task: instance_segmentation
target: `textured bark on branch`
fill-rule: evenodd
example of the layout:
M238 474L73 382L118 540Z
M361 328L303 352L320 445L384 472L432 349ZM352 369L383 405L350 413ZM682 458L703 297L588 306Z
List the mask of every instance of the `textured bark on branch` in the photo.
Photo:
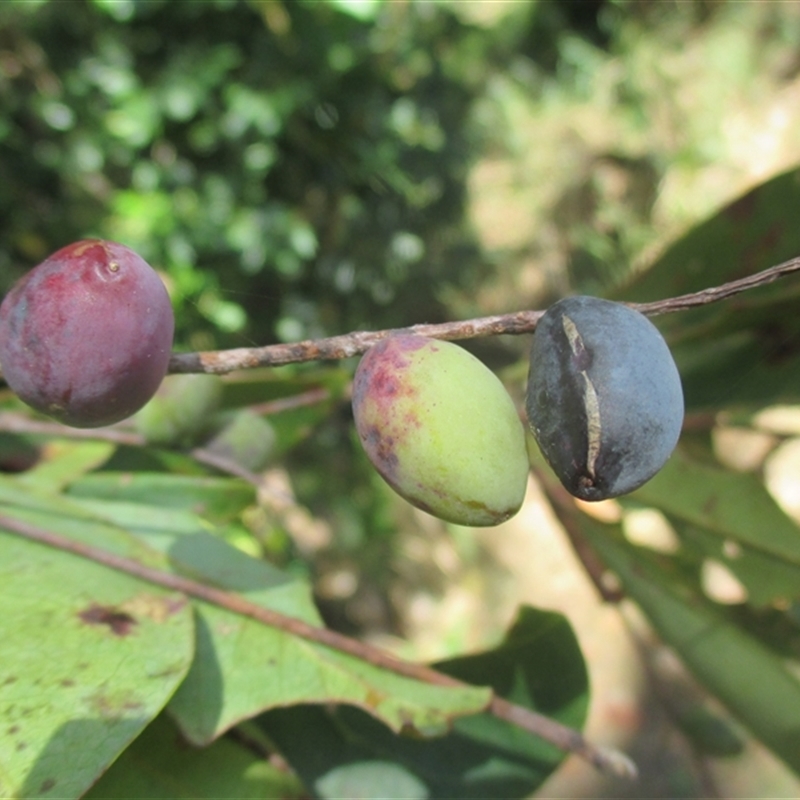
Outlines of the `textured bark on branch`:
M406 328L375 331L359 331L322 339L252 348L173 354L169 369L170 373L202 373L225 374L236 370L276 366L312 361L339 360L359 355L388 335L399 333L411 333L444 340L463 340L498 335L515 335L532 333L544 312L539 309L436 324L419 324ZM692 293L647 303L628 304L645 315L654 316L698 307L723 300L745 291L771 283L787 275L800 271L800 256L747 277Z

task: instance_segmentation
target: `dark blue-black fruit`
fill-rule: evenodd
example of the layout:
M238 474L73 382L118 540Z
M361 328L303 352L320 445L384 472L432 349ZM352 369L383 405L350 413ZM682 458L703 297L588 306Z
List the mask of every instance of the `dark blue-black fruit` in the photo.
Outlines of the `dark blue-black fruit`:
M549 308L537 325L532 344L526 403L529 425L542 453L566 489L580 499L595 501L627 494L642 485L660 470L676 446L682 426L684 407L680 377L668 347L658 330L645 316L623 304L592 297L580 296L563 299Z

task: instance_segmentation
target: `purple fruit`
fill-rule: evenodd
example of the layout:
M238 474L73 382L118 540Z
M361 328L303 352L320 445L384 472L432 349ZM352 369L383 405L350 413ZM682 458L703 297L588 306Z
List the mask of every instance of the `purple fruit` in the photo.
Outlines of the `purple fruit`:
M171 352L174 320L170 299L159 276L139 255L123 245L98 240L82 240L56 252L17 282L0 305L0 366L10 387L31 407L73 427L96 427L114 423L133 414L153 396L166 373Z

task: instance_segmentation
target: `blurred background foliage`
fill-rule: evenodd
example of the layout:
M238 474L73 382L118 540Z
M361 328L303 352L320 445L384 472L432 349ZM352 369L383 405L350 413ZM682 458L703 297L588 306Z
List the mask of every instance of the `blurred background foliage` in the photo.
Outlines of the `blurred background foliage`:
M400 326L410 317L435 320L447 315L436 291L448 284L469 292L485 272L475 240L463 223L467 169L481 135L470 114L491 73L497 43L460 21L448 8L427 4L356 4L316 2L150 2L146 1L4 3L0 18L3 57L2 206L4 245L0 255L4 285L59 244L89 235L109 236L133 247L168 276L178 313L178 342L190 348L206 348L316 337L376 323Z
M163 273L176 308L178 349L207 349L290 341L366 328L401 326L479 311L478 289L504 265L514 274L517 254L483 249L469 212L471 171L481 153L508 151L507 119L523 97L540 95L560 70L559 36L587 34L607 45L609 4L522 4L235 1L37 0L0 4L0 291L59 246L90 235L112 238L132 247ZM331 597L351 600L343 574L357 557L364 601L332 612L341 628L396 628L397 620L386 594L397 569L395 504L360 453L345 404L300 413L288 458L293 489L323 529L316 564ZM260 532L273 554L294 558L282 525L267 524ZM520 351L493 341L476 345L496 364L511 363ZM288 371L248 403L298 389L291 377L304 369ZM324 380L340 398L342 384L331 369Z
M132 246L163 274L177 314L176 348L187 350L249 346L539 307L568 292L647 296L637 276L685 233L735 197L800 162L800 4L708 0L677 2L514 0L197 0L6 0L0 4L0 295L23 273L62 245L92 235ZM519 598L492 538L440 524L395 499L365 460L353 434L346 389L354 364L304 366L234 377L224 383L224 407L261 406L288 396L323 391L324 401L274 415L277 466L267 476L271 490L295 499L284 507L263 503L249 511L231 542L312 579L326 620L337 628L366 635L406 655L438 659L495 642ZM502 373L519 395L524 377L526 338L497 337L468 345ZM181 454L153 455L120 448L106 467L188 472L199 468ZM654 276L656 297L683 265L676 249ZM786 431L753 432L762 460L745 462L755 471ZM729 423L686 440L711 460L710 445L730 431ZM767 217L786 203L782 188L765 207ZM715 397L730 383L728 365L723 364ZM660 787L665 796L677 793L675 780Z

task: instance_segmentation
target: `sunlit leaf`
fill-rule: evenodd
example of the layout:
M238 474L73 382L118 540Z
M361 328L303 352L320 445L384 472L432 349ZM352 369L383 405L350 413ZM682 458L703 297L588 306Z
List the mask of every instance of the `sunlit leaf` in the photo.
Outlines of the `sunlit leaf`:
M39 797L78 798L162 709L184 677L194 654L194 629L191 608L185 598L84 559L26 540L0 528L0 603L4 618L0 665L0 706L3 710L3 724L0 728L0 796ZM0 505L3 514L47 526L48 530L70 537L78 530L95 545L142 552L145 547L121 530L64 517L65 503L58 503L49 515L44 503L39 511Z
M580 521L582 530L604 561L618 576L625 590L641 607L658 632L679 654L690 669L751 731L796 771L800 770L800 681L789 671L778 656L715 610L711 603L675 584L642 550L625 543L617 526L603 525L583 515Z
M760 552L800 567L800 529L778 506L756 475L736 473L690 460L678 449L658 474L629 497L646 505L653 506L676 518L714 533L722 543L726 541L747 545Z
M168 707L186 736L195 744L206 744L237 723L269 708L304 702L345 702L364 708L396 730L408 725L423 730L444 730L454 717L484 708L489 696L485 689L439 687L416 681L216 606L197 601L196 656L188 675ZM175 508L162 514L159 509L130 503L86 500L86 508L114 524L128 528L150 546L165 554L175 570L205 583L234 591L255 603L316 626L322 625L307 583L282 572L263 561L251 558L212 535L208 523L189 511Z
M331 785L339 789L338 779L371 779L372 797L405 798L412 785L413 796L458 800L470 798L523 798L531 795L562 760L565 754L535 736L485 713L455 719L451 733L431 740L399 734L352 707L329 710L320 707L302 706L272 711L262 716L258 721L307 784L316 788L318 797L328 798ZM587 673L575 637L564 616L525 607L502 643L496 648L480 654L455 659L436 665L441 670L473 684L491 685L499 695L580 729L584 722L588 703ZM403 779L392 780L396 770L402 770Z

